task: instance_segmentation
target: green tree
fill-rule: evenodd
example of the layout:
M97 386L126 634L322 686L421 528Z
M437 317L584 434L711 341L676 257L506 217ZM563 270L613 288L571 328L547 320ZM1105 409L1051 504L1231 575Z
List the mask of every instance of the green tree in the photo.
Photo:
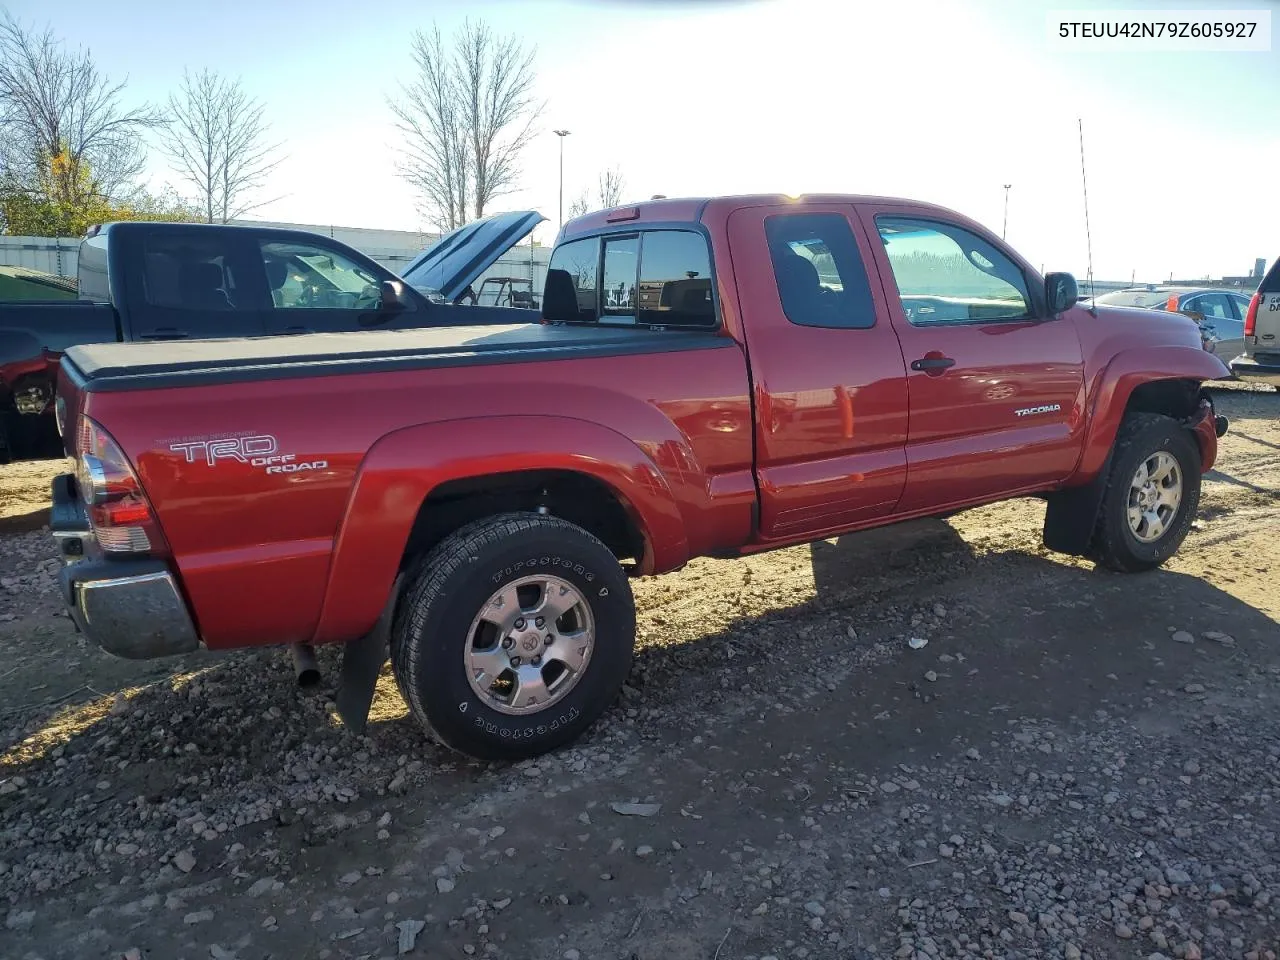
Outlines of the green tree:
M0 228L11 235L59 237L81 237L92 224L119 220L191 221L200 219L198 213L169 190L157 196L139 188L127 202L113 202L103 193L88 164L82 159L78 162L64 150L49 156L38 157L34 165L34 178L6 174L0 181Z

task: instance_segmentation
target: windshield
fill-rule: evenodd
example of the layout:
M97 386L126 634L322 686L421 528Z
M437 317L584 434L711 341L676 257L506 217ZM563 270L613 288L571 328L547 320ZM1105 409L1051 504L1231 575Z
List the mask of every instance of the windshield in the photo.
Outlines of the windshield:
M1096 303L1104 305L1141 307L1146 308L1163 307L1167 302L1170 296L1169 291L1129 290L1121 290L1101 295L1096 298Z

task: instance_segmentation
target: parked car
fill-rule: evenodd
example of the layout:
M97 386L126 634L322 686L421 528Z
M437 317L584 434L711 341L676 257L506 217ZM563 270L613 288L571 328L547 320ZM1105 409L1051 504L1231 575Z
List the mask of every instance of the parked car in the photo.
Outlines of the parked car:
M1230 289L1197 287L1180 287L1149 285L1105 294L1096 298L1099 304L1133 306L1184 313L1196 320L1202 332L1207 348L1228 362L1244 350L1244 320L1249 304L1249 296Z
M1250 301L1244 326L1244 346L1241 354L1230 362L1231 372L1241 380L1272 385L1280 392L1280 258L1278 258L1263 278Z
M30 455L42 440L57 440L52 415L53 385L60 354L73 344L142 340L183 340L250 337L377 328L519 322L531 316L528 309L514 313L508 308L470 307L462 314L455 307L460 294L508 248L524 237L544 218L534 210L490 216L446 235L411 264L403 281L368 257L335 240L307 232L253 226L135 222L109 224L91 230L79 247L78 298L56 302L0 303L0 457Z
M63 358L57 405L74 471L55 480L51 526L64 560L60 589L75 624L105 651L130 658L288 642L305 662L311 644L346 644L336 699L343 721L361 730L387 653L410 711L447 746L485 761L529 757L574 740L615 700L630 668L636 621L629 578L675 570L697 556L740 556L1018 496L1046 498L1045 544L1122 572L1152 570L1175 553L1196 516L1202 474L1212 467L1226 419L1213 417L1201 384L1227 375L1222 360L1203 349L1195 323L1182 315L1082 305L1070 274L1041 275L988 229L943 207L882 198L761 196L648 202L567 222L550 261L540 323L181 343L115 343L72 347Z

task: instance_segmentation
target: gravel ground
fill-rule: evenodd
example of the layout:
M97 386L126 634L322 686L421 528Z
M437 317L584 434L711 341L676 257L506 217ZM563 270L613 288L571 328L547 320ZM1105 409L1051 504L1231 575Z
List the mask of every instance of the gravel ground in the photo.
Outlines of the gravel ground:
M1280 950L1280 537L1280 394L1223 389L1217 403L1233 422L1189 542L1166 570L1139 576L1106 575L1040 547L1041 503L1025 500L734 562L695 562L679 574L637 583L641 651L622 702L579 744L531 764L485 767L461 762L424 741L385 675L368 737L355 738L332 719L336 652L322 651L327 683L316 696L297 692L285 652L199 656L146 664L112 660L81 641L57 607L52 544L38 526L55 462L0 467L0 919L3 958L371 958L412 956L654 960L910 957L1275 958Z

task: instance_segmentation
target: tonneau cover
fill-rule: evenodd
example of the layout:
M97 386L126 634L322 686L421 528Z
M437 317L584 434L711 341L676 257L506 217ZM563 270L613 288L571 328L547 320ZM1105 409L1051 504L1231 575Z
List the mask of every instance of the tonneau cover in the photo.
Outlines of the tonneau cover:
M506 325L460 326L226 339L93 344L71 347L64 356L63 366L85 391L105 391L157 388L238 381L372 372L376 370L503 363L734 346L733 339L711 332L659 331L634 327L564 326L531 323Z

